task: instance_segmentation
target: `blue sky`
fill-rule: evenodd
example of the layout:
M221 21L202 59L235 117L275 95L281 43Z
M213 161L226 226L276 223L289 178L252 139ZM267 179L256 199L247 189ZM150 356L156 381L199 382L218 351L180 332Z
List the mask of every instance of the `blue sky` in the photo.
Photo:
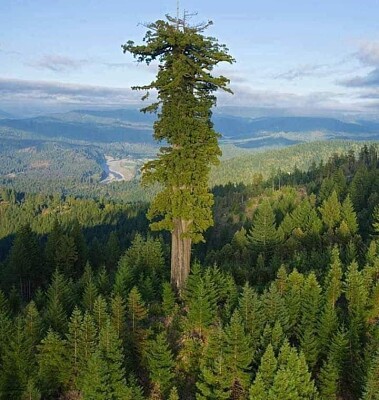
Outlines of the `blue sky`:
M214 25L206 32L227 45L237 62L231 66L222 66L216 71L230 77L235 96L219 94L219 106L247 106L261 114L326 115L350 118L362 117L369 118L376 117L379 105L379 0L317 0L214 1L180 0L180 10L197 11L198 15L193 21L214 20ZM136 64L130 55L123 55L120 46L128 40L141 41L146 29L140 24L160 19L167 13L176 15L176 0L147 0L139 2L123 0L0 0L0 109L12 112L39 112L91 107L116 107L137 106L140 94L129 91L132 85L148 83L153 79L156 68Z

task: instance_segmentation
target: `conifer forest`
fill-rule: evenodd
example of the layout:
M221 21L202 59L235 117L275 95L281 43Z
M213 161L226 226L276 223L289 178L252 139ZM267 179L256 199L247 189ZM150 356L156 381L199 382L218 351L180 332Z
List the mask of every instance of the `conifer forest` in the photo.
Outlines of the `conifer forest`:
M0 400L292 400L379 400L379 148L375 142L334 151L335 144L322 144L332 150L325 158L297 167L307 146L286 150L294 160L284 173L280 157L271 159L269 168L264 154L257 155L261 169L255 172L242 158L237 167L230 167L234 159L223 161L220 167L226 177L222 183L213 182L221 154L218 135L211 120L217 90L231 94L228 78L218 73L216 66L235 62L227 47L205 33L211 22L192 26L184 19L168 17L148 25L142 46L129 41L121 49L143 64L158 63L159 68L153 82L134 89L157 92L156 98L142 110L154 115L154 139L162 146L156 158L144 162L137 190L150 194L135 200L124 199L115 182L109 196L92 192L38 190L27 184L24 189L3 183L0 187ZM245 176L228 179L233 168Z

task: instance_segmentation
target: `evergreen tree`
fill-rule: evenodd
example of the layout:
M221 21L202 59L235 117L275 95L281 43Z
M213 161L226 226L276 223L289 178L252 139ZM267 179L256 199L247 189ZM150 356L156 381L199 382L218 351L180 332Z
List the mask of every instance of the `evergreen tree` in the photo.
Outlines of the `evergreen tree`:
M308 365L312 369L315 367L318 357L319 352L318 329L319 314L321 298L321 289L317 281L316 275L312 272L306 277L303 293L300 330L300 347L304 355Z
M225 350L225 340L224 333L221 327L219 325L211 334L207 345L204 351L204 355L201 361L199 378L196 383L197 388L196 399L199 400L216 400L229 399L231 394L230 382L228 382L228 368Z
M114 328L119 338L122 340L125 338L126 330L126 306L124 301L121 296L116 294L112 299L111 304L111 321Z
M50 328L56 332L62 333L65 332L67 323L67 313L71 300L70 286L68 282L60 272L57 270L53 273L52 281L47 290L47 303L44 317L45 323L49 329Z
M242 319L238 311L235 311L231 319L230 323L225 329L225 357L228 368L226 380L231 391L232 398L237 399L243 399L246 395L250 380L250 376L249 371L253 356L249 338L247 337L245 332L244 332Z
M165 140L168 144L161 151L157 159L146 163L144 167L143 181L147 183L158 182L163 185L163 190L156 196L149 211L149 218L162 217L153 223L152 228L170 230L172 237L171 260L171 281L176 288L182 288L189 274L191 245L192 241L196 242L203 239L202 233L212 224L211 209L213 202L212 196L208 190L208 176L211 164L217 163L217 157L221 154L217 141L217 135L210 120L212 107L217 102L213 92L219 89L229 91L227 85L229 81L224 76L216 77L211 75L213 68L220 62L233 62L232 56L228 55L226 47L217 43L216 39L203 36L202 32L212 23L189 26L184 19L167 17L168 21L159 20L147 26L148 30L144 39L144 44L139 46L130 41L123 46L123 51L131 53L140 62L150 63L158 58L161 63L156 79L151 84L135 88L144 90L157 89L159 100L143 110L150 112L159 110L158 119L154 125L154 137L159 141Z
M162 310L165 317L170 317L174 314L175 310L177 307L175 295L170 284L168 282L164 282L162 286Z
M322 216L322 220L328 229L332 230L337 227L340 222L341 218L341 205L338 199L337 193L334 191L328 199L323 202L321 208L320 206L320 211Z
M379 400L379 353L377 352L372 358L371 364L369 369L368 376L363 397L362 400Z
M82 396L84 400L98 400L102 399L117 400L122 400L131 399L128 387L126 386L125 373L123 366L123 358L121 348L121 343L109 320L108 319L100 331L98 348L91 356L88 362L88 367L82 381Z
M355 235L357 233L358 229L357 217L355 212L354 209L353 204L349 196L348 195L342 204L341 211L342 220L346 223L349 232L351 236Z
M56 332L49 330L45 338L41 342L39 346L38 363L38 376L42 393L45 396L49 398L53 398L61 393L66 387L68 383L70 370L69 365L66 341L60 338Z
M149 373L151 381L154 387L158 389L162 396L162 398L166 398L172 383L174 376L173 370L175 366L172 353L167 342L167 338L163 332L156 336L156 338L148 343L147 352L147 360Z
M93 317L96 324L96 326L99 332L102 328L103 328L109 316L108 315L108 306L107 302L103 296L102 295L98 295L94 303L93 313Z
M238 309L242 318L247 333L251 339L252 345L255 349L259 339L264 328L264 319L262 311L262 305L259 298L257 293L250 287L248 283L246 283L243 288L239 303Z
M253 226L249 232L248 236L254 246L258 252L262 252L267 256L280 241L280 235L276 227L275 218L274 213L269 202L265 200L258 208L253 220Z

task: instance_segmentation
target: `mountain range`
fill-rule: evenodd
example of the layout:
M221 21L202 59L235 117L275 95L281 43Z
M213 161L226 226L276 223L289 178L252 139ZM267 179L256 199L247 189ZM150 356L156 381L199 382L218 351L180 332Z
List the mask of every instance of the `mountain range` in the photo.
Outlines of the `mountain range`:
M379 140L379 123L370 121L361 121L347 122L332 118L316 117L267 117L253 118L216 113L212 116L215 128L222 136L221 142L234 144L239 147L249 148L278 147L317 140L341 139L348 140ZM51 140L56 138L92 142L108 143L117 142L142 143L153 143L152 133L155 115L145 114L136 109L123 109L121 110L77 110L65 113L47 115L30 118L13 118L8 114L0 110L0 127L26 132L30 138L34 136Z

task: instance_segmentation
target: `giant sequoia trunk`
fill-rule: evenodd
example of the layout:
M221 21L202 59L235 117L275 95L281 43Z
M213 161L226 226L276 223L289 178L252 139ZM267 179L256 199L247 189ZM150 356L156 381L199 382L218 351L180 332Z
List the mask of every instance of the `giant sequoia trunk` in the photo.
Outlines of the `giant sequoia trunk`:
M180 292L184 285L186 281L190 271L191 243L192 242L191 238L183 237L183 234L187 232L187 228L189 224L189 222L182 219L174 219L174 228L172 232L171 261L171 284Z

